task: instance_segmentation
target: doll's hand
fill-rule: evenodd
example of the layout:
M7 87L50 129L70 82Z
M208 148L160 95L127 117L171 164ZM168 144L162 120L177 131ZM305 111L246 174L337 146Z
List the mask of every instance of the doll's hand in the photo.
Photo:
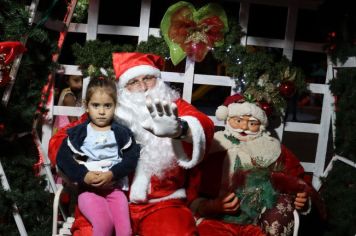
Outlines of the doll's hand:
M228 214L235 214L239 208L240 206L239 200L235 193L229 193L224 196L218 199L221 205L221 213Z
M147 99L146 102L147 109L149 110L151 117L143 122L142 127L155 135L159 137L167 137L174 138L178 136L182 132L177 115L177 107L175 103L168 104L166 101L162 101L155 99L153 104L151 99Z
M203 216L208 216L220 214L236 214L240 206L239 200L235 193L229 193L221 197L215 199L207 200L203 201L199 207L199 214Z
M300 192L302 193L297 193L294 203L295 207L295 209L300 210L307 206L308 204L307 205L308 200L308 196L307 192Z

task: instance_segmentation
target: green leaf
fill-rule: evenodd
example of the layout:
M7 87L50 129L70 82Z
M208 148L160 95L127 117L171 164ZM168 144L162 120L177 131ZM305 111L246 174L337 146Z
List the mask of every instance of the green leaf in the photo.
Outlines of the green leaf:
M187 7L194 13L195 9L193 5L187 2L181 1L173 5L168 8L166 12L161 21L160 27L162 35L170 50L170 56L173 64L176 65L180 63L186 56L186 54L180 46L172 41L169 37L168 35L169 29L171 25L171 20L172 14L173 14L179 9L183 7Z

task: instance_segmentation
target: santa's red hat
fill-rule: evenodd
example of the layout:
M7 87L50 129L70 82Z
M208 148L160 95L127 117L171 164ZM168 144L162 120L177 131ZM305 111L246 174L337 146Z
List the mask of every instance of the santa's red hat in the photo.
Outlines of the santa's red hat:
M163 60L160 56L152 54L146 54L135 52L121 52L117 53L113 53L113 65L116 77L118 81L118 87L123 88L127 83L131 79L141 75L152 75L156 77L160 77L162 66L163 68Z
M240 94L236 94L230 96L226 98L223 104L224 105L219 106L216 111L216 118L219 120L224 120L224 121L229 117L241 116L246 115L250 115L257 119L261 122L262 125L267 126L268 122L267 116L264 110L256 104L251 102L245 101L245 98Z

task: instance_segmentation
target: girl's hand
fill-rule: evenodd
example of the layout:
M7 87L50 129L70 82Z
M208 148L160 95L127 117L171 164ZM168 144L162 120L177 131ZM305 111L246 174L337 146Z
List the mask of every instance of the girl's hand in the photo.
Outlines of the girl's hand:
M95 180L96 182L91 184L92 186L97 187L102 187L107 186L112 184L113 174L111 171L108 171L104 172L99 172Z
M90 185L94 184L98 182L98 178L101 172L95 171L91 171L87 172L87 173L84 178L84 182L89 185Z

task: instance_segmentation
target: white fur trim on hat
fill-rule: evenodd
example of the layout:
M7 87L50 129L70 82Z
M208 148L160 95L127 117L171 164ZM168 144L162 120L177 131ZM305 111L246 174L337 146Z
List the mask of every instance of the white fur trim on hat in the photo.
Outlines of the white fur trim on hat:
M161 73L159 69L149 65L140 65L131 68L127 70L120 76L118 86L119 84L119 88L123 88L127 83L129 80L134 78L138 76L145 75L152 75L158 77L160 77Z
M181 141L176 139L172 139L173 147L174 150L176 155L177 155L178 161L179 166L184 167L182 168L188 169L192 168L201 162L205 153L205 147L206 143L205 134L203 129L199 121L195 117L189 116L181 116L183 117L179 117L184 120L188 123L192 136L193 145L193 149L191 158L187 157L183 148L182 145Z
M228 110L226 106L222 105L218 107L215 114L217 119L221 121L225 121L227 118L228 114Z
M260 121L262 125L267 126L268 120L266 114L263 109L253 103L245 102L243 103L233 103L228 106L228 116L231 117L237 116L250 115L256 118Z

